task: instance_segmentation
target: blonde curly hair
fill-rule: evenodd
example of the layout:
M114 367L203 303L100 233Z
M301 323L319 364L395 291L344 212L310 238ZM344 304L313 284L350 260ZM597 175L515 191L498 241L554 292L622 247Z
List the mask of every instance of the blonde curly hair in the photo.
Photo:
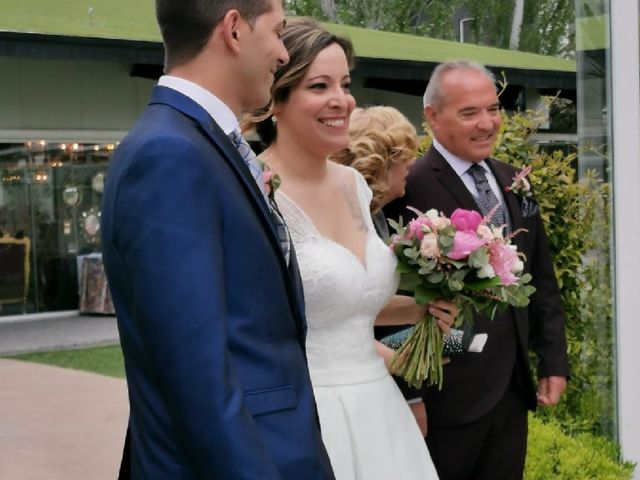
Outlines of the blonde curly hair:
M393 107L387 106L373 106L366 108L357 108L351 113L349 130L350 140L348 147L332 155L331 160L341 164L353 167L363 175L373 193L371 205L371 212L375 214L382 208L384 197L389 189L389 170L393 164L407 162L416 158L419 142L416 129L400 111Z

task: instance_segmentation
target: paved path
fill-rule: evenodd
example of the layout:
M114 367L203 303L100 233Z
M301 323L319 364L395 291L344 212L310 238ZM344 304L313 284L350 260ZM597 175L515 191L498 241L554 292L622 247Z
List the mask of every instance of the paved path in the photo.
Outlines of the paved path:
M0 480L111 480L117 477L128 413L128 407L125 381L89 373L8 359L0 359ZM119 343L115 317L81 315L76 312L62 312L52 314L6 317L0 317L0 355Z
M0 377L2 384L0 391L0 480L92 480L115 479L117 475L128 414L128 408L125 381L89 373L0 358Z

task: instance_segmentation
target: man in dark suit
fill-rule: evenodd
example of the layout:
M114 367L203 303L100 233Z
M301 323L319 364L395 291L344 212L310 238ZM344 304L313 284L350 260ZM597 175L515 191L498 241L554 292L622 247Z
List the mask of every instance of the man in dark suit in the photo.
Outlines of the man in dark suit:
M295 257L283 224L265 195L261 169L238 131L238 114L267 104L274 71L289 59L280 37L285 24L281 0L156 0L156 12L165 47L165 74L154 89L149 106L113 155L106 181L102 213L103 255L116 312L126 369L130 406L128 438L120 478L149 479L333 479L331 468L321 439L304 350L306 327L301 286Z
M491 158L501 120L494 77L484 67L470 62L460 61L442 64L435 69L424 96L424 115L434 135L433 146L415 164L409 173L405 197L385 210L387 217L409 219L414 215L404 207L411 206L423 211L434 208L448 216L457 208L476 210L486 215L493 208L499 224L507 224L510 231L526 229L514 238L518 250L526 255L525 271L532 274L536 291L528 308L511 309L491 321L482 317L475 318L475 336L468 352L445 365L443 389L428 387L423 392L428 418L427 443L441 480L521 479L523 474L527 437L527 409L556 404L564 390L569 372L561 301L549 251L548 242L535 200L504 191L513 181L517 169ZM537 391L531 376L528 358L530 346L537 355Z

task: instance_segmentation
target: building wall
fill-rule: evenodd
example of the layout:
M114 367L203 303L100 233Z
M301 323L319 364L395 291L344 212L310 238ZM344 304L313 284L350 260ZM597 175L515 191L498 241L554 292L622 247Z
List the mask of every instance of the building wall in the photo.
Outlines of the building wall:
M0 290L0 315L71 309L77 308L82 279L76 268L77 258L100 251L99 234L87 234L88 220L99 216L101 193L94 188L94 180L106 172L109 156L115 145L127 132L145 107L155 80L131 77L129 64L124 62L14 57L0 57L0 157L0 232L11 236L26 237L31 241L29 286L25 300L19 304L3 304ZM352 92L359 105L390 104L400 109L420 128L421 120L421 97L363 88L364 79L354 72Z
M70 60L47 60L13 57L0 57L0 112L0 139L4 130L106 130L123 131L130 127L146 104L153 81L129 76L129 65L110 62Z
M0 57L0 112L0 140L9 136L7 131L26 130L75 131L106 131L123 132L128 130L146 105L155 80L130 77L128 64L101 61L63 60L48 60L13 57ZM352 91L358 105L392 105L399 109L419 128L422 122L421 97L363 87L363 78L354 71Z

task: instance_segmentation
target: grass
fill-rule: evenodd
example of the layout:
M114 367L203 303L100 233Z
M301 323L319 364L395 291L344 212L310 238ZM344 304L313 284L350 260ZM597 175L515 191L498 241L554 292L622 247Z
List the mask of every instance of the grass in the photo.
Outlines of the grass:
M153 1L108 0L0 0L0 31L30 32L81 37L91 37L160 42L160 33L156 23ZM441 62L446 60L464 58L476 61L489 66L562 71L576 71L575 61L529 53L409 35L327 23L326 28L335 33L346 35L353 41L356 53L361 57L384 58L423 62Z
M114 346L96 347L83 349L63 350L22 354L11 356L11 359L37 363L90 372L113 377L124 378L125 374L122 353L119 345Z

